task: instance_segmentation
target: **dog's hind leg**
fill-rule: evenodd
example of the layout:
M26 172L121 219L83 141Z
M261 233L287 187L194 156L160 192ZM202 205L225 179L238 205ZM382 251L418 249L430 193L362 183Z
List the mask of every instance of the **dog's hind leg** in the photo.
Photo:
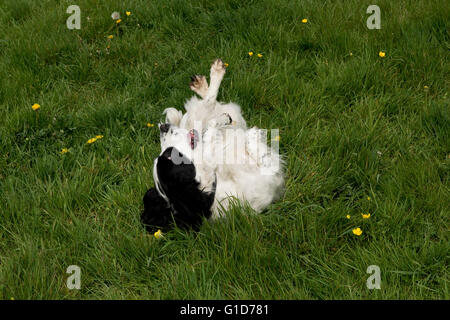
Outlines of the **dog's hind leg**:
M219 88L225 74L225 66L222 60L220 59L216 59L213 63L210 70L210 84L205 97L204 98L206 105L215 105L215 104L217 97Z
M246 150L251 158L255 161L257 166L263 169L267 172L276 172L280 169L281 159L278 153L273 149L267 145L267 134L266 130L259 129L255 127L253 127L246 132Z
M205 76L201 75L195 75L191 76L190 88L196 93L203 99L205 98L208 90L208 84Z

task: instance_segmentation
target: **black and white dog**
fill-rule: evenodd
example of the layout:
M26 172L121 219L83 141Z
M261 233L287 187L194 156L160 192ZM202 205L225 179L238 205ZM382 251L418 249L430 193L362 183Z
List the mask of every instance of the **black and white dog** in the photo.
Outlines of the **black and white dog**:
M186 114L171 107L163 111L166 116L166 123L159 125L162 152L154 162L153 174L155 187L148 190L144 197L144 210L141 215L141 221L150 233L160 229L164 231L174 227L198 229L204 218L213 219L223 216L230 205L235 199L248 203L257 213L281 197L284 187L284 179L281 156L266 144L265 135L255 127L248 130L239 105L232 103L221 103L216 100L219 88L225 72L224 63L218 58L211 66L209 86L204 76L193 76L190 88L202 98L194 96L185 103Z

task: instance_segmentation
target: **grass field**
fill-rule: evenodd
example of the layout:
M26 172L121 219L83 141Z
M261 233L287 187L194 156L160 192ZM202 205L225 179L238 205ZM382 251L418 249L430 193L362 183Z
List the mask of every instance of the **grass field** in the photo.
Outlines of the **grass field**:
M449 55L450 6L446 0L396 1L275 1L183 1L4 0L0 1L0 250L0 299L432 299L449 299L450 134ZM240 103L248 125L280 130L280 151L286 158L286 195L260 215L249 215L246 209L233 208L228 219L204 224L199 233L175 230L160 241L146 234L139 221L143 195L153 184L151 164L160 151L158 126L164 107L181 107L192 94L188 86L190 74L208 74L211 61L220 56L229 66L218 99ZM81 30L70 30L66 28L67 6L74 4L81 8ZM381 30L368 30L366 8L373 3L381 8ZM81 290L69 290L66 285L68 265L81 267ZM368 265L381 267L381 290L369 290L366 285ZM117 25L110 16L113 11L120 11L123 20ZM351 231L358 226L363 231L359 237ZM90 144L86 141L98 135L104 137ZM370 213L369 219L363 219L361 213ZM41 107L35 111L31 108L36 102Z

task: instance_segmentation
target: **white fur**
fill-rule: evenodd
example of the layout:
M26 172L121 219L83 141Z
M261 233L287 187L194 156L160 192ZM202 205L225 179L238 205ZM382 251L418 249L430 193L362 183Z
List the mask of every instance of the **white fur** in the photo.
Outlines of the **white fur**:
M284 187L283 164L280 155L274 152L266 143L256 127L247 130L246 123L242 115L240 106L234 103L221 103L216 101L219 87L225 73L225 68L220 58L212 64L209 87L204 77L197 75L197 81L191 85L191 89L201 96L202 100L194 96L185 103L186 114L173 108L169 108L164 111L167 123L171 124L169 132L161 135L161 144L162 152L171 146L176 148L192 161L196 169L196 179L200 184L200 189L207 191L213 190L215 182L215 200L211 209L213 219L220 217L229 206L234 198L248 203L255 211L260 212L267 206L281 197ZM189 138L189 132L193 128L199 132L200 138L197 147L192 150ZM229 123L230 116L233 123Z

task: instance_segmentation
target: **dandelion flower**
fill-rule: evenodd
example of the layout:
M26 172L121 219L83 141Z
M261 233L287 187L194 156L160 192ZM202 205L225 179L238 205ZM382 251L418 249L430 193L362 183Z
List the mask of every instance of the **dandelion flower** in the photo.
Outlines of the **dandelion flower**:
M263 56L263 55L259 53L257 54L258 58L262 58Z
M253 52L249 51L251 52L248 52L248 54L250 57L253 56Z
M356 236L360 236L362 234L362 230L358 227L359 228L356 228L352 230L353 234L358 235Z
M348 55L353 56L353 53L351 52L348 53L350 54Z
M352 218L351 217L351 216L347 214L346 217L348 219Z
M117 20L120 19L120 13L118 12L113 12L111 16L111 17L113 20Z
M35 111L39 109L40 107L40 105L36 103L32 105L32 109Z
M430 89L429 88L429 86L425 85L424 88L426 90Z
M66 148L62 148L61 153L62 154L68 153L70 151Z
M131 15L131 12L130 11L126 11L126 15L129 16Z
M105 136L101 135L97 135L95 138L97 141L97 139L101 139Z
M228 63L224 63L224 66L227 67L230 65Z
M92 138L88 140L87 143L90 144L94 143L97 139L98 138Z
M380 51L379 54L380 57L383 58L387 55L386 54L384 51Z
M158 231L154 233L154 237L157 239L159 239L163 237L163 236L162 232L159 228Z
M309 20L305 18L300 21L303 23L307 23L308 21Z
M364 214L365 213L361 213L363 219L366 219L370 218L370 213Z
M117 21L116 19L116 24L118 24L123 20L119 19Z
M367 198L368 201L371 201L371 197L369 195Z
M108 35L107 39L108 38L109 39L113 39L114 37L114 35Z
M154 124L151 123L147 123L147 127L154 127Z

